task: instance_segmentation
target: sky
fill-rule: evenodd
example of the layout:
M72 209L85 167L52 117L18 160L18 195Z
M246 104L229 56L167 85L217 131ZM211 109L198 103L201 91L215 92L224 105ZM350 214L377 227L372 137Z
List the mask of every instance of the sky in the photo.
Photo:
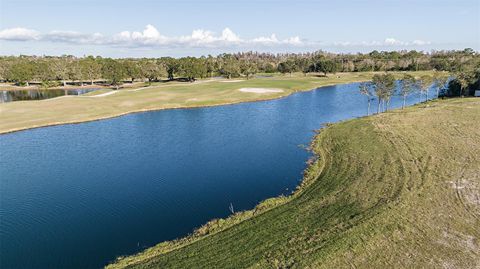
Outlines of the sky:
M166 1L140 0L131 1L117 0L0 0L0 55L61 55L66 54L79 56L90 55L120 58L129 57L196 56L229 52L254 51L278 53L283 52L300 52L320 50L345 53L368 52L374 50L408 50L413 49L423 51L472 48L480 51L480 0L360 0L356 1L272 0L250 0L240 1L218 0L200 1L188 0Z

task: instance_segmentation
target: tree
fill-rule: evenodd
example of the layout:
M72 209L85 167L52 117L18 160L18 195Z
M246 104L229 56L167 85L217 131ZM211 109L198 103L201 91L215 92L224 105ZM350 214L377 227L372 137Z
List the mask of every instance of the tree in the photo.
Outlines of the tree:
M47 88L51 86L51 81L55 80L55 75L52 70L51 61L43 59L37 59L34 63L34 79L42 82L42 87L46 87Z
M240 74L240 70L237 59L232 55L228 54L226 54L219 57L222 57L222 61L220 70L220 74L221 74L229 79L233 77L238 77Z
M257 65L251 62L250 60L246 59L247 60L242 60L240 63L240 73L247 77L247 81L252 75L256 74L257 70Z
M62 57L55 59L52 63L52 67L54 72L57 79L61 80L63 84L63 86L66 86L66 80L68 79L69 67L70 60L68 56L62 56Z
M441 89L442 90L443 90L448 81L448 76L447 76L440 72L435 72L434 77L434 85L436 89L437 98L439 97Z
M111 59L105 59L103 63L102 70L102 74L104 78L108 80L110 84L114 86L116 90L118 90L120 85L125 77L125 71L124 67L119 61Z
M77 60L74 60L73 62L72 60L68 66L68 74L67 72L68 79L75 83L76 79L80 81L80 85L83 86L83 80L82 82L83 76L81 66Z
M187 57L177 59L169 57L158 58L126 59L118 59L120 63L124 64L125 78L131 81L141 78L148 78L149 82L156 80L162 77L167 77L172 80L179 75L187 77L190 82L198 77L203 78L218 74L228 78L242 76L248 79L257 72L263 72L267 73L280 72L284 74L300 71L305 75L309 72L322 72L326 77L327 73L358 71L374 71L383 70L387 71L412 70L443 70L457 73L458 79L451 80L446 94L464 95L470 94L473 89L480 87L476 83L474 72L480 67L480 54L470 49L465 50L435 51L428 53L413 51L375 51L365 54L343 54L329 53L322 51L299 53L281 53L277 54L254 52L246 52L231 54L221 54L217 56ZM33 65L33 79L45 82L60 80L65 87L70 79L74 80L89 81L92 85L95 79L101 78L103 58L90 56L82 58L65 55L60 57L38 56L11 56L0 56L0 78L10 83L9 75L10 69L17 65L25 65L25 60ZM445 78L434 80L439 96L441 88L438 83L442 82ZM388 96L380 102L388 107L390 98ZM49 78L47 70L53 71L54 76ZM78 69L77 63L81 64Z
M372 96L375 94L372 91L372 84L369 82L363 82L359 84L359 89L361 94L365 95L367 98L368 105L367 108L367 116L370 115L371 100L373 100Z
M457 74L455 79L458 83L460 87L459 96L464 96L466 91L467 90L470 83L471 77L469 76L471 75L466 72L461 72Z
M183 75L191 82L195 81L195 79L199 77L203 78L207 76L207 67L205 61L202 59L197 58L193 57L185 57L178 60L178 68L179 72Z
M289 73L291 77L292 74L295 70L295 62L291 60L286 60L288 61L283 62L278 65L278 71L282 73L283 74Z
M178 72L179 68L179 64L177 60L173 58L169 57L164 57L166 58L162 58L161 60L166 69L168 75L168 79L173 81L175 73Z
M411 94L414 90L415 91L417 84L415 77L409 74L405 74L401 82L400 94L402 97L403 98L402 109L404 109L406 105L406 100L407 96Z
M125 72L125 76L131 79L131 83L133 83L135 79L135 78L139 78L141 75L140 69L138 63L135 61L127 59L123 63L124 70Z
M327 73L335 73L336 71L336 65L332 60L326 59L320 59L320 60L316 62L316 72L320 72L324 73L324 77L325 75L326 77Z
M420 90L421 94L424 94L425 96L425 101L428 101L428 96L429 88L431 87L432 83L431 77L429 76L423 76L418 80L417 81L418 89Z
M7 81L8 73L8 72L10 68L10 63L6 58L0 57L0 80L5 81Z
M406 56L411 59L412 64L410 69L416 71L420 70L419 69L420 62L420 58L424 55L423 54L414 50L412 50L408 52Z
M140 74L141 77L147 78L149 83L153 81L157 80L160 75L161 74L159 65L154 61L147 59L142 59L139 64Z
M98 59L95 59L92 55L87 57L80 60L80 66L82 75L82 79L85 79L90 81L90 85L94 85L94 80L100 78L101 68L101 64L100 64Z
M24 60L22 60L17 63L11 66L8 72L8 79L15 82L16 84L29 86L29 81L33 79L34 75L34 67L30 61Z
M307 72L308 74L311 70L310 71L311 62L310 60L306 58L301 58L303 59L298 60L296 64L297 66L304 75L305 76L307 76Z
M382 104L385 109L385 103L390 101L391 95L392 97L395 89L395 77L391 74L375 74L373 77L372 84L374 88L375 95L377 96L378 100L377 113L380 113ZM388 109L388 102L387 105L386 109Z
M214 57L210 55L209 54L205 61L207 71L207 75L208 77L212 77L214 71L217 70L218 70L218 64Z

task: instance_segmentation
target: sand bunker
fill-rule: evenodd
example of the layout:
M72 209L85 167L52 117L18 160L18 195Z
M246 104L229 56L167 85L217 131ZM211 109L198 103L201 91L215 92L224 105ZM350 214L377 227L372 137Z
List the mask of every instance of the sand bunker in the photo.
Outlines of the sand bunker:
M272 88L242 88L238 90L242 92L259 93L274 93L283 92L283 90L282 89Z

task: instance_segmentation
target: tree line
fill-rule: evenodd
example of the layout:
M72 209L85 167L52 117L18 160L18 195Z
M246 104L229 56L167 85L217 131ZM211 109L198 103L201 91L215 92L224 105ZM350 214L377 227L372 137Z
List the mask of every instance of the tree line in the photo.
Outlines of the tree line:
M373 51L369 53L347 54L330 53L322 51L307 53L293 53L277 54L253 52L249 52L211 56L174 58L170 57L152 58L132 58L116 59L90 56L78 57L67 55L58 57L50 56L0 56L0 80L21 85L28 85L33 82L40 83L45 87L58 86L73 84L81 85L99 83L107 83L116 87L123 83L138 81L152 82L162 80L173 80L194 81L199 78L221 76L226 78L243 77L248 79L258 73L270 73L279 72L285 74L291 74L295 72L326 74L340 72L384 71L405 71L434 70L462 73L478 68L480 60L480 55L471 49L464 50L436 51L428 53L415 51ZM469 75L464 75L467 80Z
M414 93L420 93L420 98L424 98L425 101L428 101L430 97L429 92L432 87L435 91L435 97L448 96L465 96L472 95L475 90L480 89L480 67L475 69L457 73L452 76L448 73L444 72L435 71L433 76L425 75L418 78L410 74L404 74L403 78L397 82L394 76L390 73L380 74L374 74L372 81L359 83L359 89L360 93L367 97L367 115L370 115L372 101L377 100L377 114L388 110L391 98L395 95L399 96L403 99L402 106L403 110L406 105L406 98Z

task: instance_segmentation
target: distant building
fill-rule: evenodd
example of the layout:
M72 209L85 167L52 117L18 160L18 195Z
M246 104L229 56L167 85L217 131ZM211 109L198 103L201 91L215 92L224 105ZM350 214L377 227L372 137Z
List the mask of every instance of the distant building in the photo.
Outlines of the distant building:
M475 90L474 96L476 97L480 97L480 90Z

